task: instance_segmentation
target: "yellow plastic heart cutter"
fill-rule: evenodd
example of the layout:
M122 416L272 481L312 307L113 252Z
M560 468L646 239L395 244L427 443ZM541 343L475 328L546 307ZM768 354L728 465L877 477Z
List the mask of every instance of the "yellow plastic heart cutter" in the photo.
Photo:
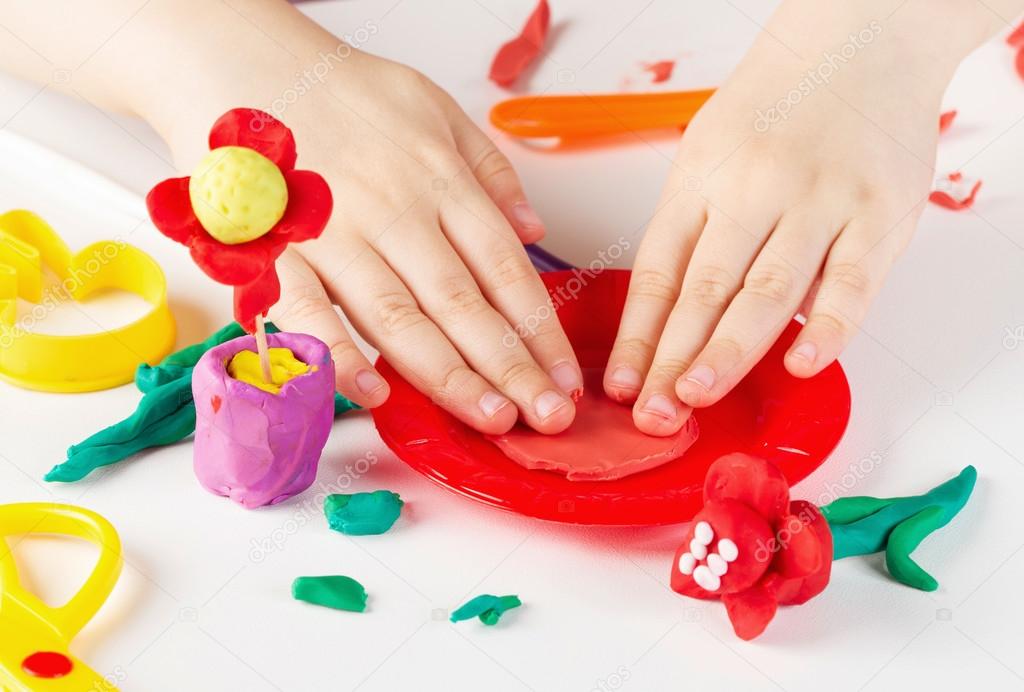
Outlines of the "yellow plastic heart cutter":
M155 364L173 348L176 327L167 302L166 276L155 260L140 249L118 240L100 241L74 253L43 219L28 210L14 210L0 215L0 379L30 389L54 392L83 392L109 388L130 382L139 363ZM153 307L143 316L130 324L98 333L65 336L36 333L31 328L60 302L69 299L80 301L103 289L120 289L138 294ZM44 265L54 272L59 283L44 286ZM36 304L19 319L17 298Z
M103 677L69 653L69 643L101 607L117 582L122 566L121 541L114 527L100 515L80 507L54 503L20 503L0 505L0 689L13 692L66 691L116 692L113 680ZM10 543L11 538L34 534L55 534L81 538L95 543L100 549L99 558L91 574L73 598L61 607L52 608L21 586Z

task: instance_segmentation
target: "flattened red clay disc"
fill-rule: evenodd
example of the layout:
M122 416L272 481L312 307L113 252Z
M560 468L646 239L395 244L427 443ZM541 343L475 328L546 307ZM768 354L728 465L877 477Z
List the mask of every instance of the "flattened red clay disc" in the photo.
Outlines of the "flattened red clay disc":
M506 456L529 469L552 471L563 474L571 481L613 480L650 469L678 458L696 441L698 434L697 420L692 416L677 434L665 437L654 437L641 432L633 425L631 407L617 403L604 394L602 384L603 371L598 368L585 368L584 373L584 393L576 403L576 418L566 431L556 435L544 435L520 423L503 435L487 436Z

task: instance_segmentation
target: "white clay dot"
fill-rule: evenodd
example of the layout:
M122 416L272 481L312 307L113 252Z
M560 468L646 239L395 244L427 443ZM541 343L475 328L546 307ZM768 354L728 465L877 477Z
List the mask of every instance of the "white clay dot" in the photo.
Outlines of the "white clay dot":
M705 545L709 545L712 541L714 536L712 528L707 522L701 521L696 524L694 532L695 538L696 540Z
M706 565L700 565L696 567L692 576L695 582L702 588L707 591L717 591L720 587L721 583L720 578L713 573Z
M728 564L718 553L712 553L707 556L707 565L711 573L719 577L727 573L728 569Z
M697 562L696 558L690 553L688 552L681 555L678 562L678 567L680 572L685 575L691 575L693 572Z
M695 537L689 544L689 550L697 560L703 560L707 555L708 550L706 545L702 543Z
M718 554L727 562L731 562L737 559L738 555L738 548L732 540L726 538L719 541L718 544Z

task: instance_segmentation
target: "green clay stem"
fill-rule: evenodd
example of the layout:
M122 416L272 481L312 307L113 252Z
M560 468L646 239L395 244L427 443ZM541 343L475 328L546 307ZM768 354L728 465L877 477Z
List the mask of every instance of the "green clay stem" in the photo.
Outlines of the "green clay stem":
M363 586L357 580L341 575L328 575L326 576L305 576L296 578L292 585L292 594L294 599L339 610L362 612L366 609L367 594Z
M936 581L910 558L910 553L931 533L950 522L966 504L976 483L977 471L973 466L967 466L954 478L921 495L885 499L865 497L844 498L822 508L822 512L829 524L833 535L833 559L838 560L849 556L871 554L885 550L887 567L894 578L910 586L924 590L934 590L938 586Z
M853 497L840 498L823 508L823 512L827 511L827 518L830 524L848 524L866 517L874 513L893 502L893 499L877 498L866 496L857 496Z
M148 448L172 444L192 434L195 428L195 408L192 399L191 379L193 367L209 348L246 334L236 322L222 328L202 342L191 345L168 356L157 366L141 364L136 371L135 384L144 395L131 416L96 433L80 443L69 448L66 461L54 467L44 477L45 481L71 482L80 480L98 468L115 463ZM335 397L335 416L359 407L336 392ZM272 323L267 323L267 333L279 331Z

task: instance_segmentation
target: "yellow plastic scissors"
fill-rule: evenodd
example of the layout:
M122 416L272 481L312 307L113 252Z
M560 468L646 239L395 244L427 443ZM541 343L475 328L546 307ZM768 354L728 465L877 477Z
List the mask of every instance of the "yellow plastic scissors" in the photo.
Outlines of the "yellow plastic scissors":
M116 692L116 686L70 654L69 643L99 609L117 582L122 566L120 539L114 527L100 515L80 507L53 503L0 504L0 690L16 692L44 690L86 692ZM100 553L96 566L76 595L62 607L52 608L22 587L7 537L27 534L61 534L86 539L98 545Z

